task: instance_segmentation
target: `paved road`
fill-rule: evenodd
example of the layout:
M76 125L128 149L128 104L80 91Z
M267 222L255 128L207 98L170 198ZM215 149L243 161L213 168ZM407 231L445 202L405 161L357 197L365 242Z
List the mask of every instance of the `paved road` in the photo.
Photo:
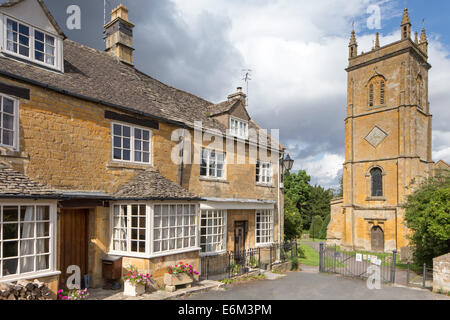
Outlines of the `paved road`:
M229 287L223 291L212 291L205 293L197 294L183 298L193 300L450 300L447 296L435 294L429 291L423 290L386 286L382 286L381 290L369 290L366 286L366 282L358 279L348 279L338 275L335 275L301 272L289 273L285 277L275 280L262 280L249 283L237 284Z

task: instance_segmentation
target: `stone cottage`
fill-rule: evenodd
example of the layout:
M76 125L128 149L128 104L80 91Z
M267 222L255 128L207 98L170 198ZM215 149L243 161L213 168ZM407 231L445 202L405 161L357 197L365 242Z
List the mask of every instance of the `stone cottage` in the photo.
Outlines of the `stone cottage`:
M264 247L283 240L283 209L281 171L284 149L252 120L246 109L246 97L240 88L223 102L213 103L162 83L135 69L133 59L133 24L129 21L127 8L121 5L113 10L110 21L106 26L106 51L99 51L67 39L42 0L18 0L0 4L0 164L0 282L22 279L39 279L48 283L54 291L66 283L68 266L75 265L80 267L82 275L89 275L91 287L103 285L102 260L107 254L123 257L123 265L132 264L160 279L169 266L179 261L190 262L198 271L202 256L255 247Z

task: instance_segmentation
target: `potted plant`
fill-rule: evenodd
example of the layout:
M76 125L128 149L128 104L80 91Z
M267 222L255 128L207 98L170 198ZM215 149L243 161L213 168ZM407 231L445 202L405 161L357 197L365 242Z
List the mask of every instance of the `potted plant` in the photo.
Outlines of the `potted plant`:
M170 266L168 268L168 272L164 276L164 283L167 290L172 292L176 290L176 286L185 285L189 288L196 279L197 281L196 277L200 274L194 270L193 266L187 263L180 262L179 264L174 267Z
M138 272L134 266L130 266L126 273L123 274L124 286L124 296L130 296L134 297L139 296L145 293L146 287L151 285L151 281L152 275L142 273Z

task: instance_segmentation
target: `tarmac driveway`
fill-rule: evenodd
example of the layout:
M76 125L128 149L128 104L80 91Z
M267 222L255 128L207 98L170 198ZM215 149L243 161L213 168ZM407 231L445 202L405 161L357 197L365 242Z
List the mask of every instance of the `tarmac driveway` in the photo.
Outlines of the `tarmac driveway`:
M294 272L275 280L261 280L247 283L237 284L230 286L225 290L213 291L193 295L182 298L192 300L450 300L450 297L433 293L427 290L396 287L383 284L380 290L371 290L367 288L366 282L358 279L353 279L345 278L339 275L323 274L307 272Z

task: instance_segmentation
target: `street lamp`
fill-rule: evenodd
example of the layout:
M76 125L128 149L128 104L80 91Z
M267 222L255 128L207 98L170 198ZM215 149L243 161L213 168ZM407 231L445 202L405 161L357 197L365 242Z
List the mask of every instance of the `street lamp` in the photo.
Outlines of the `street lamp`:
M285 158L283 160L283 165L286 170L289 171L291 170L293 166L294 160L291 159L289 154L287 154Z

